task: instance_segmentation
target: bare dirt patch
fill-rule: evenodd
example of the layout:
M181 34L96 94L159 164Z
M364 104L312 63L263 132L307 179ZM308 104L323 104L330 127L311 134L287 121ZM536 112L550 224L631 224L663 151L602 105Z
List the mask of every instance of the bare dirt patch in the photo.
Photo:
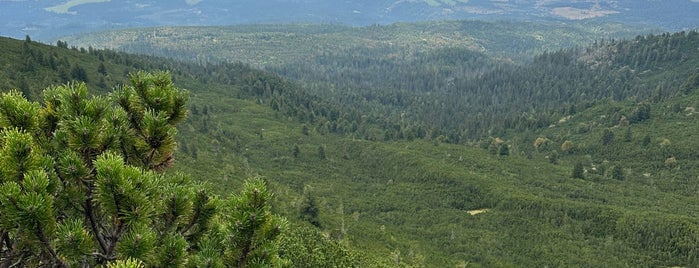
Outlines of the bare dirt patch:
M469 214L473 216L484 213L488 211L488 209L481 209L477 210L473 210L467 211Z

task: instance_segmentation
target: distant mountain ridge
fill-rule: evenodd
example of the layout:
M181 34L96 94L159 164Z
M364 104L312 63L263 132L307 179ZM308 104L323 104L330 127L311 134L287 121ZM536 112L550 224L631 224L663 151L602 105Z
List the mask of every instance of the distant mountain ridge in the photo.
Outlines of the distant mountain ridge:
M614 21L648 27L655 27L671 31L697 28L699 24L699 3L695 0L680 0L669 2L647 0L639 1L626 0L616 1L606 0L554 1L532 0L379 0L375 1L270 0L259 1L249 0L226 1L220 0L150 1L75 0L71 1L57 0L41 1L19 0L0 0L0 35L19 38L29 35L38 40L52 41L62 36L93 31L138 27L173 25L223 25L269 23L314 23L355 25L388 24L396 22L453 19L526 20L558 20L562 21L579 20Z
M411 54L443 47L461 47L494 57L517 61L530 58L542 52L589 44L595 40L631 38L654 30L630 27L619 23L592 23L524 22L516 23L503 21L491 22L467 20L404 23L382 26L353 27L322 24L258 25L173 27L153 27L106 31L68 36L61 38L72 46L82 47L105 48L132 53L161 56L185 61L206 62L241 62L258 67L270 67L302 61L327 53L362 47L387 47L399 54Z

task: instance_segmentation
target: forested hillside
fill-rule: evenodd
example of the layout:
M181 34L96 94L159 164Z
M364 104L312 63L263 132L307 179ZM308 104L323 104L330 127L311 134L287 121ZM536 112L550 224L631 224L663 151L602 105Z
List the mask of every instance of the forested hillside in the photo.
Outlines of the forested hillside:
M28 37L23 41L0 38L0 46L5 52L0 60L3 67L0 77L3 94L0 98L0 117L3 141L1 149L0 206L0 263L4 266L51 266L98 265L108 263L114 267L151 266L238 266L343 266L348 267L375 266L373 259L356 253L338 242L324 238L319 231L296 223L288 228L285 219L270 213L271 193L266 190L271 182L257 178L251 172L237 177L224 185L212 185L207 177L217 173L216 167L205 168L203 163L177 164L178 168L162 174L184 155L173 150L188 151L184 140L198 138L177 135L174 126L196 111L196 104L185 102L194 91L182 91L170 81L171 77L180 83L202 85L192 78L203 71L188 73L189 68L200 70L200 66L181 64L167 60L136 56L102 50L68 49L66 43L58 42L56 47L35 43ZM270 76L243 66L238 66L237 76L263 79ZM172 70L174 73L162 73L158 70ZM194 103L202 103L201 99L194 97ZM140 70L157 72L148 75ZM181 140L181 146L176 145L175 139ZM199 175L191 181L190 174Z
M484 21L456 20L452 21L431 21L415 23L397 23L389 25L374 25L363 27L315 24L295 24L245 25L206 27L161 27L128 29L80 34L61 38L72 44L83 47L105 48L139 54L162 56L196 63L243 62L258 67L274 67L286 65L309 65L308 61L354 56L368 57L373 56L378 60L402 63L434 49L459 47L502 59L518 61L529 58L542 52L588 44L595 40L629 37L645 32L659 30L631 26L619 23L585 22L569 23L538 21L533 22L505 21L488 22ZM340 64L345 63L338 59Z
M302 25L283 25L219 27L177 27L127 30L90 34L69 39L85 46L108 47L138 53L159 55L192 62L231 62L240 61L262 67L287 78L291 78L302 84L305 90L333 104L354 107L368 118L358 118L354 115L341 113L334 116L339 118L325 127L327 131L342 133L353 132L364 138L382 140L445 137L448 142L459 143L499 135L515 121L538 128L559 119L558 114L548 113L574 102L579 105L586 103L566 99L571 92L559 85L573 76L584 83L605 83L603 88L597 84L579 85L581 92L590 88L607 93L606 87L617 78L617 72L599 68L595 72L580 66L563 66L566 72L559 70L563 62L541 56L536 64L526 65L533 55L590 44L595 40L610 42L616 38L631 37L640 30L619 24L577 23L566 24L538 22L533 23L462 21L446 21L355 28L336 26ZM314 115L328 113L316 107L310 109ZM302 112L298 115L304 120L309 116ZM274 100L274 107L284 100ZM554 94L551 90L568 91ZM360 121L370 121L376 124L366 124Z
M699 262L699 221L696 217L697 165L697 106L699 102L699 34L691 32L641 36L626 41L604 39L588 46L547 52L517 65L490 54L453 46L417 52L407 60L391 60L379 49L337 51L311 58L308 64L269 69L299 80L292 81L239 63L186 63L100 50L43 46L33 42L2 39L4 49L2 81L3 90L20 86L20 77L29 83L23 92L38 99L44 82L63 82L61 68L51 69L49 55L67 59L65 66L84 66L89 84L104 78L105 88L127 82L124 74L133 70L170 69L175 84L190 91L189 118L178 127L177 169L211 185L221 196L240 191L244 178L262 176L276 197L271 210L286 217L293 225L282 238L279 257L291 259L297 267L340 266L458 267L559 266L609 267L694 266ZM32 72L24 67L37 61ZM108 74L99 74L102 62Z

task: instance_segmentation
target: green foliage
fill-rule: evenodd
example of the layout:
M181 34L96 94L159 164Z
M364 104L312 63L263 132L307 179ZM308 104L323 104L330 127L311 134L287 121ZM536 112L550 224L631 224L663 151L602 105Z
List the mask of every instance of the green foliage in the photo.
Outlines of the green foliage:
M318 158L321 160L325 160L326 158L325 147L324 145L320 145L318 148Z
M147 168L159 171L163 170L172 164L174 151L176 144L174 137L176 133L175 125L185 119L187 95L184 91L175 88L168 75L156 75L140 72L131 77L131 84L115 92L112 97L119 106L125 110L129 116L128 121L132 129L137 132L133 145L127 149L136 157L127 158L130 163L141 166L147 165Z
M67 260L79 260L85 256L92 253L93 244L94 238L90 232L83 228L84 224L83 219L74 218L74 219L67 220L59 224L56 233L57 240L56 241L56 250L62 254Z
M529 129L545 127L559 119L549 111L611 97L624 98L625 74L607 67L591 70L578 63L584 60L579 51L571 50L545 54L530 62L539 53L588 44L596 40L619 36L633 37L635 31L616 24L568 24L563 27L559 24L467 21L445 21L400 24L357 28L325 25L258 25L227 27L210 27L158 28L146 30L127 30L83 36L72 42L95 44L109 41L111 46L121 46L124 50L142 54L157 54L181 60L214 63L206 69L216 70L209 80L232 84L241 80L230 76L229 69L235 68L221 62L241 61L301 82L305 89L284 90L268 79L259 78L242 87L242 92L266 103L274 110L316 126L319 133L348 133L371 140L380 139L385 140L446 137L446 142L455 143L477 140L489 135L501 135L503 130L512 128ZM562 91L563 81L569 81L577 87L575 91ZM306 93L323 97L329 104L309 99ZM218 41L203 44L201 34ZM144 36L159 32L157 40ZM203 50L191 50L192 44L196 44Z
M126 231L116 246L116 248L120 258L133 258L139 260L149 260L154 252L156 243L158 242L157 233L147 225L143 224L138 224L131 227L130 230Z
M368 260L360 255L344 246L339 242L322 236L320 232L313 228L302 226L295 226L282 235L280 255L284 258L290 260L294 267L360 267L378 267L378 263L372 263Z
M143 268L145 267L144 263L136 259L127 259L123 260L119 260L112 262L109 263L105 266L108 268Z
M107 85L119 79L128 68L170 68L175 82L192 90L191 105L200 109L177 127L180 146L177 169L214 184L216 192L228 195L245 184L238 178L259 176L275 198L265 199L278 213L289 217L291 231L277 235L278 257L306 267L452 266L597 267L696 266L696 176L696 145L698 96L695 90L683 91L682 85L692 80L698 61L696 32L642 36L626 41L603 40L589 46L545 53L530 60L516 62L490 57L494 51L474 52L462 47L433 47L431 37L416 49L401 53L401 47L378 42L358 47L320 51L324 55L302 57L307 63L268 69L299 80L299 85L241 64L187 64L105 51L91 52L64 51L53 58L58 71L36 60L37 51L51 51L33 42L1 56L20 55L12 81L26 81L25 95L37 99L32 87L40 82L24 77L29 62L39 77L52 77L79 61L94 83L101 54L108 72ZM119 258L136 256L148 265L161 265L163 257L180 264L182 238L188 242L186 267L235 265L230 260L242 253L245 244L234 239L232 232L249 234L250 215L237 215L240 225L220 210L230 211L240 196L223 200L186 189L201 187L167 171L143 174L165 183L166 192L153 198L156 211L152 225L139 223L124 233L115 248ZM32 188L34 195L58 191L72 194L53 200L61 208L86 202L81 179L59 183L61 178L88 178L95 161L82 161L87 156L99 157L104 142L110 154L133 153L123 159L125 167L144 166L142 152L159 152L144 140L132 148L119 146L130 138L109 142L108 132L92 139L68 138L75 134L96 132L89 123L98 113L115 114L121 123L100 123L106 127L145 128L133 123L122 104L101 112L97 108L68 123L55 111L70 110L59 97L48 97L39 111L38 129L18 131L33 143L45 142L53 130L59 130L54 148L77 148L46 159L30 157L22 163L46 162L49 185ZM313 198L321 228L309 227L299 216L305 185L313 185ZM82 254L83 249L65 253L61 248L92 238L90 253L95 253L96 237L88 235L54 244L57 254ZM78 216L83 223L61 222L46 227L64 234L80 223L89 232L89 219ZM207 228L189 227L192 215L211 207ZM389 42L401 24L389 31L379 26L364 31ZM40 243L27 244L27 256L52 256ZM134 119L163 120L167 113L135 113ZM500 149L494 136L507 140L509 157L496 156ZM7 192L22 192L25 178L7 184ZM274 224L261 224L259 237L272 237ZM156 138L169 133L154 123L149 135ZM103 98L94 104L76 102L75 107L96 107L115 98ZM584 167L582 179L568 179L577 165ZM615 135L617 140L603 146L605 129ZM37 156L50 155L53 149L33 146ZM630 129L641 138L627 141L625 131ZM55 213L79 216L79 210L65 209ZM174 250L172 257L160 251L161 247ZM11 150L22 156L21 142ZM326 158L316 157L322 144ZM25 256L26 266L39 266ZM299 37L285 32L272 36ZM295 144L301 153L292 159ZM479 143L494 153L474 147ZM253 206L235 205L255 212ZM20 174L13 168L5 174ZM133 90L123 95L138 96Z
M651 143L651 139L649 134L646 134L643 138L642 142L642 146L647 146Z
M558 151L554 150L555 151L549 152L551 153L546 156L548 159L549 163L554 164L558 164L559 160L559 156L560 158Z
M86 70L80 66L76 64L71 69L70 74L72 79L77 81L88 82L89 80L88 75Z
M231 83L232 88L241 88L239 95L221 89L220 93L197 97L211 108L207 117L201 116L187 123L186 135L191 135L209 118L216 118L221 125L215 130L215 120L208 122L210 136L198 143L205 148L215 137L220 147L229 149L232 153L200 153L197 161L218 167L216 183L223 186L238 182L226 178L226 174L257 174L268 177L278 196L279 211L298 223L299 200L304 200L303 186L311 184L324 238L363 250L367 260L387 266L427 265L441 267L465 264L476 266L635 266L690 265L696 260L671 252L675 246L660 241L669 252L633 243L614 226L623 217L643 220L645 210L663 211L651 217L661 222L664 214L694 215L695 208L691 189L697 190L691 172L665 168L665 160L681 150L677 143L684 141L684 148L696 148L684 135L696 125L695 116L686 116L691 112L670 112L665 106L694 107L697 103L695 95L676 100L672 91L662 91L664 101L656 103L649 100L660 80L665 88L672 88L670 81L684 81L681 70L666 80L651 71L645 75L619 70L619 66L589 67L584 49L549 53L523 69L492 73L460 85L464 91L449 93L433 91L406 105L407 92L361 94L330 87L310 102L298 97L305 89L280 83L263 75L244 83ZM510 158L495 157L472 147L473 141L455 138L424 121L436 122L435 118L446 118L444 126L463 126L508 139ZM628 142L612 142L603 147L601 139L606 129L624 141L624 129L616 127L623 115L630 119L638 111L649 111L652 115L641 121L628 122L635 132L655 137L642 149L641 139ZM323 106L323 102L343 98L344 94L352 95L345 100L368 99L360 121L353 118L352 108ZM302 154L291 161L289 151L295 143L301 152L315 152L321 144L325 146L326 159L322 161L313 153ZM613 84L616 78L588 88L581 85L612 73L627 84ZM588 169L582 179L570 180L571 169L578 162ZM265 101L267 85L274 91L285 94L275 98L279 111ZM516 92L527 84L538 97L524 100ZM466 145L440 144L436 147L433 141L443 135ZM305 123L320 134L307 136L297 130ZM473 101L469 107L458 106L459 94L467 95ZM483 144L497 155L500 147L493 145L492 139L482 138ZM512 94L492 91L504 84L512 86ZM219 165L219 157L234 159L239 165ZM356 125L357 132L342 132L345 122ZM613 171L618 165L624 180L614 180ZM486 78L490 84L479 91L473 88ZM518 112L504 110L527 104L533 105ZM483 96L487 108L472 99ZM672 140L671 145L658 146L664 138ZM260 142L257 134L264 128L265 140ZM532 73L553 79L534 80ZM379 114L387 120L372 119L371 114ZM467 211L487 211L471 217ZM456 116L469 108L468 117ZM404 110L430 104L422 110ZM377 138L377 132L393 139ZM613 98L611 88L620 88ZM566 150L562 146L567 140L571 146ZM599 100L587 102L592 94ZM397 111L402 114L391 117L389 113ZM524 159L528 149L532 159ZM655 191L653 187L661 187L667 191ZM588 78L573 78L581 75L592 75ZM691 157L677 156L683 162ZM557 90L545 93L542 88ZM615 42L602 47L626 43ZM501 112L507 116L491 116ZM689 150L682 155L693 155Z
M584 168L582 163L578 162L573 167L572 173L572 177L576 179L583 179L584 177Z
M651 118L651 109L649 104L644 104L634 110L631 116L629 121L632 123L636 123L641 122L647 120Z
M306 186L308 187L304 187L304 192L299 204L299 213L301 220L305 221L318 228L322 227L318 217L319 215L319 211L317 201L311 193L310 187Z
M4 128L8 128L15 126L25 130L34 131L39 127L39 118L36 116L41 108L38 103L27 101L22 95L22 94L16 91L2 93L2 101L0 104L0 108L2 116L0 119L0 127Z
M681 89L683 93L688 94L692 93L694 89L699 88L699 74L695 74L691 76L681 85Z
M505 144L501 144L500 149L499 147L498 154L501 156L508 156L510 154L509 151L509 145Z
M625 177L623 168L621 166L617 165L613 167L611 171L611 175L612 179L619 180L624 180Z
M103 63L100 63L98 67L97 72L103 75L107 75L108 73L106 67Z
M633 139L633 134L630 127L627 127L624 134L624 142L631 142Z
M615 135L614 134L611 130L607 129L605 129L602 135L602 136L601 140L603 145L607 145L611 144L614 140Z
M292 154L294 158L298 158L299 157L301 152L300 153L300 149L296 143L292 149Z
M285 228L285 219L272 215L266 186L257 179L248 183L240 198L231 198L226 209L221 209L217 198L200 185L179 174L167 175L161 173L172 164L175 147L175 125L185 119L187 94L173 86L169 73L141 73L131 76L131 83L109 97L89 97L85 83L74 83L45 90L44 105L28 101L15 91L3 94L0 98L0 215L0 261L3 266L22 265L30 266L45 265L61 267L106 265L116 267L141 267L145 266L178 267L200 263L248 266L286 263L277 254L276 238ZM224 242L216 244L216 249L207 248L220 234L228 238ZM238 254L212 255L211 250L234 252ZM188 264L191 255L193 262Z
M231 246L225 253L225 260L236 267L283 267L288 265L287 261L279 257L276 251L277 245L276 239L287 226L286 220L270 213L270 201L271 195L267 190L265 183L262 179L253 179L246 182L242 191L239 195L230 197L226 202L228 209L221 220L225 225L230 234L226 239Z

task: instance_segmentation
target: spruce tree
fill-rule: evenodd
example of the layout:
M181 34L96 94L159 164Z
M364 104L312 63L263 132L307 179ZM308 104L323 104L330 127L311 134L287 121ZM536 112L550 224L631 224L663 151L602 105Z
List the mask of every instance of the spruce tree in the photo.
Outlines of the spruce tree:
M614 139L614 133L609 129L604 129L602 136L602 144L604 145L608 145L612 143Z
M309 186L304 187L303 195L301 198L299 205L299 216L301 220L308 222L314 226L320 228L321 224L319 218L319 209L316 203L315 197L311 194Z
M618 165L617 165L615 166L614 166L611 172L611 177L616 180L624 180L624 172L622 167Z
M150 267L211 266L246 266L251 263L278 266L285 263L276 255L276 237L285 226L284 220L270 214L269 202L270 194L258 180L247 184L241 197L234 196L225 202L210 194L204 186L181 174L167 175L163 173L174 161L176 125L184 120L186 113L187 92L174 87L168 72L152 73L140 72L131 76L131 83L107 96L89 97L85 83L73 83L44 90L44 104L28 101L17 91L1 94L0 99L0 222L0 267L21 266L51 266L55 267L139 264ZM242 245L255 245L248 249L248 253L225 258L223 252L236 251ZM229 226L244 223L241 230Z
M581 162L577 162L574 166L572 172L572 177L578 179L583 179L584 177L584 168L582 163Z

